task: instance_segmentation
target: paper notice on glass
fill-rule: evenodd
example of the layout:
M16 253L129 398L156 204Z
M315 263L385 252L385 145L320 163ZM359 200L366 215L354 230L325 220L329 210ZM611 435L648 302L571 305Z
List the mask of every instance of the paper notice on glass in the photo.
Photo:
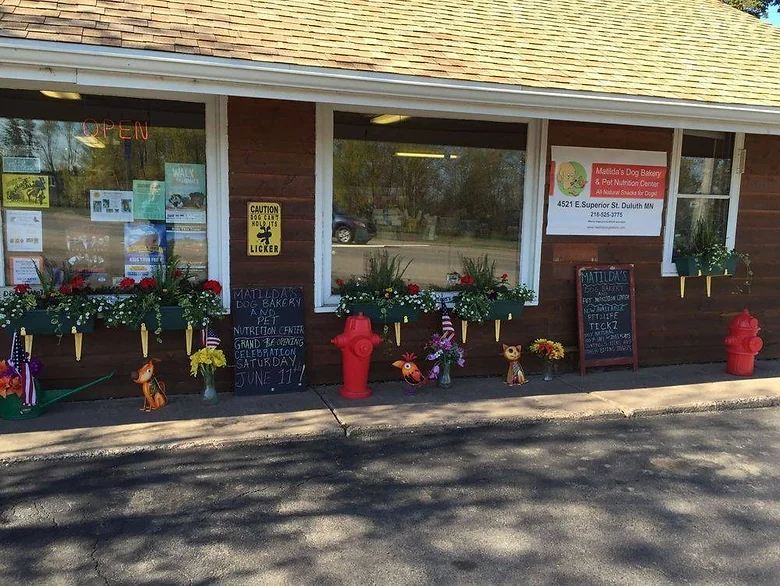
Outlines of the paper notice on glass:
M41 211L14 210L8 209L5 214L6 226L6 250L12 252L42 252L43 248L42 214Z
M165 163L166 204L165 219L167 223L206 224L206 185L205 164Z
M166 195L164 182L160 181L133 180L133 198L134 218L137 220L152 220L163 221L166 219L165 214L165 203Z
M90 206L91 220L98 222L133 222L133 191L90 190Z
M39 157L14 157L4 156L2 159L2 173L41 174L41 162Z
M39 256L8 256L8 281L13 285L21 284L40 285L40 281L36 267L37 266L38 271L42 271L43 267L43 257Z
M3 203L6 208L10 207L23 208L48 208L50 204L49 177L45 175L37 175L7 174L2 175L2 187Z
M166 233L165 224L142 223L130 223L125 225L125 276L135 278L142 273L146 276L151 276L152 266L165 263L166 241Z

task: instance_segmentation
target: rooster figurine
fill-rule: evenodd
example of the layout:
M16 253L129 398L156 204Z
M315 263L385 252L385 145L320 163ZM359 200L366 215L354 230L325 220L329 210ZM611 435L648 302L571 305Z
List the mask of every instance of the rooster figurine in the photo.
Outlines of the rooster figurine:
M405 394L414 394L414 387L420 386L425 384L427 379L414 361L417 357L416 354L407 352L402 355L402 360L395 361L392 365L401 370L402 379L406 385Z

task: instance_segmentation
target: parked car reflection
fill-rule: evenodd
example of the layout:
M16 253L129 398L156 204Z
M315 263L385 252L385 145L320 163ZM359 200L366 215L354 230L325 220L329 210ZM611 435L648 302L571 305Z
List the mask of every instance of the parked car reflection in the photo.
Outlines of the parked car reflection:
M364 244L368 242L376 236L377 232L375 224L368 220L355 218L345 213L341 210L334 208L333 212L332 231L332 236L335 241L341 244Z

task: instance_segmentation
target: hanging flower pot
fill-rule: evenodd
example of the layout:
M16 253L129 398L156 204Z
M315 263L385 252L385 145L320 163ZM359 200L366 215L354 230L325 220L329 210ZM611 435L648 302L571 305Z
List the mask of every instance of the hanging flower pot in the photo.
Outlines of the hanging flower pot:
M146 325L146 329L154 332L159 329L163 331L178 330L185 330L188 326L187 322L184 317L184 311L182 307L178 306L160 306L160 318L159 322L155 311L150 311L145 314L139 322ZM139 328L128 325L128 327L135 330Z
M383 313L382 309L377 303L356 303L351 306L350 311L352 315L356 315L360 313L372 320L372 322L385 323L410 323L418 321L420 309L406 304L396 304L389 308Z
M13 320L3 328L5 332L10 334L23 328L28 335L59 335L72 333L74 326L79 333L93 333L95 326L95 315L90 316L86 319L70 319L66 317L62 313L54 315L44 309L33 309L25 312L20 318Z

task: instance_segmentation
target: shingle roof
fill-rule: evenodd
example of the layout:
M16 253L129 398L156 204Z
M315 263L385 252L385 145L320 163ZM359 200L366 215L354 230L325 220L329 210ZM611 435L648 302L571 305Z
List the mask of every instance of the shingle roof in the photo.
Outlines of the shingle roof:
M421 0L0 0L0 36L193 54L255 61L516 85L521 86L694 100L719 103L780 106L780 30L714 0L458 0L449 2Z

